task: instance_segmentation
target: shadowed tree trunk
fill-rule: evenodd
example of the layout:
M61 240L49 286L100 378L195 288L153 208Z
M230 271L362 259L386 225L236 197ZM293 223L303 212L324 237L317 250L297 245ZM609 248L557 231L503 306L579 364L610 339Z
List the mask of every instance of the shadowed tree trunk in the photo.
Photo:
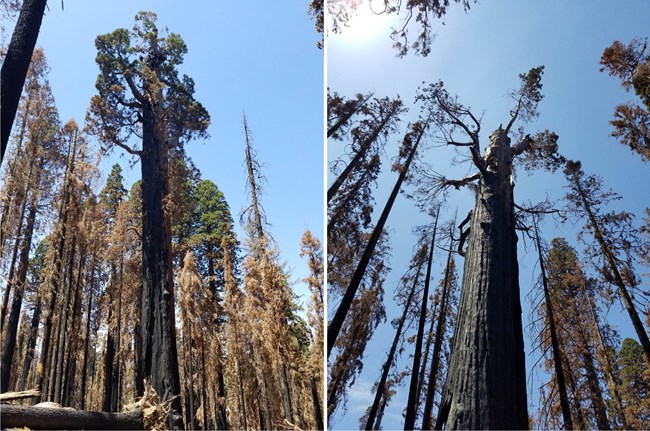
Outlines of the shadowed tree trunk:
M422 295L422 303L419 317L418 330L415 347L410 384L409 395L406 408L406 413L404 425L404 430L410 430L414 429L417 412L418 397L417 396L422 346L425 328L430 282L432 262L433 262L433 254L435 246L437 226L440 209L440 206L438 206L434 224L432 237L427 265L427 269L424 288Z
M552 354L561 407L564 422L563 427L567 430L572 430L573 426L564 373L562 366L562 352L560 349L551 300L551 296L549 291L545 269L544 259L542 255L542 248L537 225L535 221L535 231L536 241L544 294L546 313L551 340Z
M410 150L409 155L404 165L400 170L399 176L379 219L374 229L364 252L347 289L333 318L328 326L327 357L330 355L346 316L349 310L374 251L376 245L380 237L387 219L414 157L422 137L429 123L416 122L412 127L413 129L411 133L416 135L415 143Z
M20 260L15 283L16 287L8 320L5 341L1 358L2 370L0 378L1 382L1 388L0 392L7 392L9 389L9 378L12 365L18 327L24 292L31 245L37 209L36 203L32 201L27 220L27 224L20 254ZM6 289L9 289L9 282Z
M421 272L422 261L420 261L418 265L417 271L401 317L398 324L393 342L389 351L386 362L384 363L381 377L377 387L374 400L370 410L365 428L367 430L377 429L378 428L373 428L380 405L380 401L384 398L385 386L391 367L392 367L399 340L402 334L402 330L414 295L416 286Z
M450 243L445 270L444 279L442 287L442 296L437 320L434 345L428 383L427 392L423 414L422 430L430 430L433 428L433 417L432 413L441 354L443 337L448 313L448 305L450 290L452 287L453 266L452 253L452 241ZM453 223L450 229L450 238L452 238L454 228Z
M0 137L1 141L0 156L0 164L3 159L25 81L40 28L47 0L24 0L21 9L0 73Z
M485 159L475 161L481 172L470 229L468 250L466 254L460 303L449 368L436 428L455 429L528 429L525 361L520 300L513 194L513 185L510 180L514 155L524 150L510 147L506 131L499 129L491 136ZM480 156L473 152L475 160Z
M36 342L37 341L38 329L42 307L41 297L39 296L34 310L32 315L29 338L27 344L27 350L25 355L22 373L18 388L19 392L25 390L27 380L32 361L34 359Z

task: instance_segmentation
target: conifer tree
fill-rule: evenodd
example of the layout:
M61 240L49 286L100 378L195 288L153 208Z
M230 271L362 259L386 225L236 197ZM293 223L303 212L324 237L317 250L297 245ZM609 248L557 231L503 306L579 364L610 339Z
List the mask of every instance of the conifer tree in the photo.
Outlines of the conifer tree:
M199 136L205 136L210 117L201 104L193 98L194 81L186 75L179 76L178 68L187 49L180 35L158 31L156 24L156 14L149 12L142 12L136 15L136 25L133 30L119 29L96 39L97 59L100 70L97 83L98 95L93 97L89 114L90 128L106 147L118 146L131 154L140 156L142 171L142 227L143 289L141 321L141 351L138 357L138 390L142 393L144 378L151 377L155 390L164 396L173 397L180 393L173 306L174 300L171 261L171 222L164 209L169 193L169 150ZM182 428L180 398L174 398L168 424L174 428ZM136 131L135 124L142 125L142 149L136 149L126 143Z

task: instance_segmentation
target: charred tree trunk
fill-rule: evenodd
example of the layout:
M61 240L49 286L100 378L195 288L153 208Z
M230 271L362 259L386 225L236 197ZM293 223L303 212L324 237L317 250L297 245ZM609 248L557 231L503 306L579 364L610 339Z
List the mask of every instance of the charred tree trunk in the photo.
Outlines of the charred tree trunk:
M427 269L424 288L422 295L422 303L419 317L418 330L416 341L410 384L409 395L406 408L406 413L404 425L404 430L413 430L417 413L417 409L418 399L417 394L420 366L422 346L425 328L430 281L433 258L433 254L435 246L437 226L440 209L440 206L438 206L434 224L432 237L427 265Z
M24 292L31 245L37 209L36 203L31 204L27 220L27 225L25 231L25 237L22 244L20 255L20 260L15 283L8 282L7 287L8 291L10 284L16 285L10 313L7 325L6 337L1 359L2 369L0 378L1 384L1 388L0 392L7 392L9 389L9 378L12 365L18 327Z
M29 338L28 337L27 348L24 360L23 368L18 390L21 391L25 390L27 380L31 366L35 353L35 349L37 338L42 306L42 302L40 296L39 296L34 310L32 315Z
M246 145L245 153L248 178L249 184L251 191L251 197L252 203L251 208L253 212L253 227L259 239L263 238L264 234L259 202L257 194L259 186L256 181L256 174L254 165L250 140L250 135L247 123L246 115L244 113L243 121Z
M102 410L108 412L112 412L112 402L114 385L112 380L113 376L113 370L115 355L114 333L111 327L113 304L113 298L115 271L114 265L111 265L111 277L109 287L108 316L108 329L106 337L106 351L104 357L104 385L102 406Z
M18 18L0 73L0 138L1 142L0 155L0 164L3 159L23 88L40 28L47 0L23 0L21 12Z
M587 198L579 177L573 172L573 180L583 207L587 214L592 227L594 236L608 265L612 272L615 284L629 315L636 333L643 348L646 361L650 364L650 339L639 317L632 299L626 287L617 264L617 260L609 246L596 219L589 202Z
M357 167L360 161L365 155L372 145L378 138L383 129L389 122L396 113L399 106L399 104L393 104L393 109L386 114L386 115L367 138L362 142L360 144L359 150L353 158L329 188L327 194L327 202L329 203L334 197L351 172Z
M316 425L318 430L325 430L324 425L322 407L321 409L322 404L319 395L316 379L312 376L310 379L310 383L311 395L315 417L314 417Z
M57 238L56 252L54 256L54 270L50 276L48 281L49 289L49 295L46 295L47 301L46 305L43 338L41 349L41 354L37 368L36 388L45 395L43 385L48 363L50 362L50 348L52 324L52 319L55 309L59 288L68 220L70 196L69 177L74 171L74 160L76 152L76 130L69 145L68 158L64 180L64 188L59 211L59 221L60 231Z
M73 285L73 270L76 252L77 241L76 230L75 226L72 239L72 248L70 252L68 264L68 281L66 287L66 293L65 300L62 305L62 317L59 323L58 340L58 344L55 369L54 394L53 401L57 403L61 403L62 395L64 368L64 362L66 347L69 343L65 342L71 337L68 333L68 322L70 301Z
M488 161L481 160L477 163L482 168L471 224L468 249L466 255L458 318L453 340L453 349L436 429L495 429L528 429L525 359L521 314L513 193L513 185L510 181L514 153L505 132L500 129L491 136Z
M560 404L564 422L563 427L567 430L573 430L573 425L564 374L562 366L562 352L560 349L551 299L550 291L549 291L545 269L545 266L537 224L535 224L536 243L537 247L545 301L546 313L551 340L552 353L556 378L560 399Z
M164 203L168 193L168 151L161 106L162 94L156 100L143 108L143 141L141 162L142 174L142 280L141 337L142 343L138 366L137 390L141 395L144 391L143 378L151 378L153 387L163 400L180 395L180 385L176 339L171 253L171 231L169 217L165 216ZM183 422L180 398L176 397L172 402L168 422L170 429L183 429Z
M348 122L353 115L357 113L362 106L372 97L373 93L371 93L364 99L355 101L354 105L343 114L338 120L335 124L328 128L327 137L329 138L334 134L344 125Z
M416 141L412 148L404 166L400 170L400 174L374 230L347 289L333 318L328 326L327 355L329 357L351 305L374 251L376 245L382 232L386 221L401 187L402 183L406 177L411 163L417 151L419 144L428 124L416 123L413 127L417 135Z
M416 276L414 280L402 314L397 327L394 339L388 354L387 359L383 366L382 374L377 386L375 397L369 413L365 429L368 430L377 429L373 427L379 408L381 400L385 398L385 385L391 368L394 362L395 355L402 332L415 291L416 286L421 272L422 261L420 262L417 271Z
M86 389L88 370L88 361L90 341L90 330L91 316L94 286L94 279L96 260L96 253L93 253L93 256L91 266L91 273L89 283L89 287L88 300L86 312L87 316L85 333L84 348L84 357L82 366L81 385L80 395L81 397L81 410L85 410Z
M429 430L433 429L433 417L432 413L439 368L443 337L448 313L448 305L449 291L451 287L452 267L452 245L450 241L450 248L448 254L442 290L442 295L435 333L435 338L426 397L423 415L422 430ZM453 233L454 225L450 229L450 233Z

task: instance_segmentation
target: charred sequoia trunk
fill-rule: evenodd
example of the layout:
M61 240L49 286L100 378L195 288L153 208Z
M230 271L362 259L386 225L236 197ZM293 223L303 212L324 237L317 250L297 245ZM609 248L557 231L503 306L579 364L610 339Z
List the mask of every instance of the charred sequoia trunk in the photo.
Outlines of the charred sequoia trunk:
M143 142L141 162L142 172L142 269L141 350L138 366L137 390L142 394L144 390L144 379L149 377L155 390L164 400L180 394L180 385L176 339L171 253L171 230L169 220L164 211L164 204L168 194L168 149L161 117L161 106L154 105L143 108ZM180 397L176 397L171 404L171 411L168 417L168 424L171 429L183 429L183 423Z
M91 266L91 273L89 285L88 301L87 305L86 314L87 315L86 324L84 346L84 357L82 367L80 396L81 398L81 410L85 409L86 388L88 371L88 361L90 341L91 314L93 298L96 257L96 253L93 253L93 256Z
M322 404L320 398L315 377L312 376L310 379L310 383L311 395L313 405L315 422L318 430L325 430L324 425L322 407L321 409Z
M31 60L34 49L38 36L47 0L24 0L21 9L15 28L0 71L0 164L4 158L6 148Z
M6 336L1 359L2 369L0 377L1 387L1 392L7 392L9 389L9 379L12 366L14 352L16 344L16 339L25 286L27 272L29 260L29 254L31 246L37 209L37 205L32 202L27 220L27 225L25 231L25 237L22 244L20 255L20 260L15 283L7 283L7 291L10 284L15 284L16 288L14 294L10 313L8 318Z
M483 166L471 223L468 249L466 254L458 317L453 340L453 348L436 429L495 429L528 429L524 346L521 315L513 194L513 185L511 181L513 152L505 132L501 129L492 135L490 145L486 151L487 166Z

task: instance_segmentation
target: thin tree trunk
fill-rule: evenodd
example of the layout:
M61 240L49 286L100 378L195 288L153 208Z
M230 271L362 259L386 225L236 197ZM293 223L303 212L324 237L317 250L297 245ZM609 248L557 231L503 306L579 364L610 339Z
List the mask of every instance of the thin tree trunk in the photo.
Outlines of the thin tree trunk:
M63 254L65 243L68 218L68 207L70 198L69 181L69 177L74 171L74 159L76 151L76 130L68 148L68 160L64 177L64 186L58 220L59 220L60 232L57 239L56 253L54 256L54 270L50 276L48 282L50 289L50 298L46 306L43 339L41 350L41 354L37 368L36 388L44 395L43 382L47 368L48 363L51 338L52 320L59 288L61 270L63 261Z
M423 124L418 123L419 130L418 136L405 164L400 171L399 177L385 206L357 267L348 287L335 314L328 327L328 344L327 356L329 357L335 342L355 296L380 236L383 231L384 226L390 212L401 187L402 183L406 177L410 166L425 130L428 124Z
M397 112L398 104L393 104L392 108L372 132L370 136L360 144L359 150L353 158L329 188L327 194L327 203L329 203L334 197L351 172L356 168L360 161L365 155L371 146L377 139L383 129Z
M18 327L24 292L29 259L29 253L31 245L37 209L37 205L32 202L27 220L27 225L25 231L25 237L21 248L20 261L17 273L16 287L7 326L6 337L1 359L2 371L0 379L1 383L1 388L0 392L7 392L9 389L9 378L12 365ZM9 291L9 282L7 288Z
M425 279L425 284L422 296L422 303L419 318L418 330L414 354L408 401L407 401L405 421L404 426L404 430L410 430L414 429L417 412L417 403L418 375L420 366L422 346L425 328L428 298L429 292L432 262L433 262L433 255L435 244L438 219L440 210L440 206L438 206L434 224Z
M35 349L42 306L40 295L37 299L36 307L33 312L31 322L29 339L28 340L26 353L21 377L18 390L21 391L25 390L27 379L35 353Z
M385 398L385 385L391 368L394 362L395 355L404 324L406 320L415 291L415 289L421 273L422 261L419 261L418 268L413 283L402 314L397 327L394 339L383 367L382 375L378 384L373 403L370 410L365 428L365 430L372 430L375 419L378 412L381 400Z
M356 101L352 109L350 109L342 116L338 120L332 127L328 128L327 137L330 137L340 129L343 125L347 123L352 116L357 113L362 106L373 96L373 93L370 93L367 98L366 98L361 101Z
M629 315L636 333L643 348L646 361L650 364L650 339L639 317L631 297L628 292L617 265L617 260L607 244L586 197L579 178L574 173L574 179L580 199L587 214L594 231L594 236L614 276L614 280L625 307Z
M76 223L75 225L72 240L72 250L71 248L68 264L68 281L66 287L66 294L64 303L62 305L62 318L59 322L59 333L56 365L55 367L54 402L61 403L62 396L64 360L67 342L65 341L69 339L68 328L68 322L70 302L73 280L73 272L74 262L76 254L77 238Z
M563 427L567 430L572 430L573 426L564 373L562 366L562 353L559 345L550 293L548 286L545 268L545 264L542 252L540 237L536 222L535 223L535 231L537 248L544 293L546 312L551 338L552 353L556 377L560 398L560 403L564 422Z
M448 253L442 290L442 294L436 327L435 338L426 397L423 418L422 430L429 430L433 429L433 417L432 413L441 354L442 346L443 333L446 326L446 320L448 313L448 300L451 286L452 268L452 245L450 241L450 248ZM454 226L452 225L450 229L450 234L453 234Z
M0 154L0 164L3 159L23 88L40 28L47 0L24 0L15 28L0 71L0 139L1 143Z
M257 193L259 185L256 183L255 174L255 170L253 164L253 159L251 151L250 135L247 123L245 112L243 115L243 121L246 145L245 153L249 185L251 190L252 207L254 228L259 239L263 238L264 234L260 209Z
M324 425L322 408L322 404L319 395L316 380L313 375L310 379L310 383L311 395L313 405L314 413L314 419L316 424L317 430L325 430Z
M89 349L90 343L90 327L92 306L94 285L94 278L96 266L96 253L93 253L93 257L91 265L91 272L89 284L89 290L87 308L87 312L86 329L85 333L86 335L84 343L84 356L82 368L81 385L80 395L81 397L81 410L85 410L87 376L88 372L87 368L88 364Z

